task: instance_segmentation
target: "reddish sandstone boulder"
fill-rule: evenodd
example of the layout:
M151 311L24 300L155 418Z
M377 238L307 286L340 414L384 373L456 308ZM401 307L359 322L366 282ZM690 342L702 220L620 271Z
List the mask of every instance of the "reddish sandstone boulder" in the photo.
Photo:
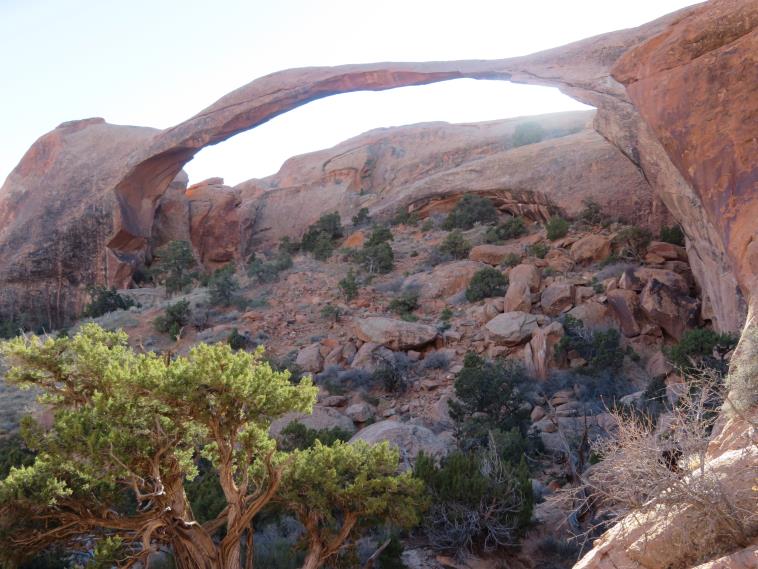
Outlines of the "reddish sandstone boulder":
M572 245L570 250L573 258L576 262L580 264L601 261L608 257L611 251L611 241L609 237L594 234L590 234L578 240Z

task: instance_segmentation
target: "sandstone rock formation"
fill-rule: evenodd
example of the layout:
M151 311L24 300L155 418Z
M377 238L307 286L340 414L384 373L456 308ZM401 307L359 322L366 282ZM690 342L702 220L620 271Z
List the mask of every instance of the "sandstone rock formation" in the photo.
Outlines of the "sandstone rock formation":
M434 340L438 333L435 327L424 324L409 322L382 317L368 317L357 321L355 325L355 333L357 337L366 342L385 346L393 350L406 350L425 346Z

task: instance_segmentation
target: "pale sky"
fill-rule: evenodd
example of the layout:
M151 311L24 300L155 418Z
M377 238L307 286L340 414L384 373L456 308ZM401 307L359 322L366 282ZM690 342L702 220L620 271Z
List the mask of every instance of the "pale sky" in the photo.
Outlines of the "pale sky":
M636 26L696 2L685 0L454 0L0 0L0 183L8 175L34 140L64 121L95 116L104 117L108 122L167 128L191 116L226 93L264 74L292 67L385 61L408 61L503 58L531 53L609 31ZM216 146L205 149L186 167L192 183L213 176L223 176L228 184L271 174L290 156L327 147L373 128L428 121L469 122L586 108L553 89L489 81L461 80L375 93L344 94L313 102Z

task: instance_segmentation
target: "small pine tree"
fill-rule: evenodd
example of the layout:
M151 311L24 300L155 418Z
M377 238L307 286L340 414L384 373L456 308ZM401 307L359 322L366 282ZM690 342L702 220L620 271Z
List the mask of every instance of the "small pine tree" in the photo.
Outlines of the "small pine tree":
M91 301L85 308L83 312L84 317L96 318L110 312L118 310L128 310L130 307L135 306L135 302L130 298L122 295L117 292L115 288L108 288L100 286L96 286L89 289Z
M475 302L486 298L504 295L508 284L507 278L499 271L491 267L487 267L476 272L472 278L465 292L466 299L470 302Z
M352 217L352 224L357 227L361 226L366 225L371 222L371 218L369 214L369 209L364 207L360 209L356 215Z
M549 219L545 225L548 240L555 240L566 236L569 228L569 222L563 218L558 216L554 216Z
M463 259L467 257L471 248L471 244L464 238L462 233L458 230L454 230L449 233L439 247L439 251L444 254L450 255L453 259Z
M394 267L394 253L388 242L382 242L373 246L365 246L360 252L358 256L363 267L370 273L377 273L384 274L392 271Z
M188 290L192 283L199 278L198 265L193 255L191 245L186 241L172 241L156 251L156 259L148 272L156 282L165 286L167 294L171 295Z
M224 267L215 271L211 277L209 283L210 303L217 306L228 306L232 304L240 287L235 275L236 266L232 263Z
M332 256L334 249L332 238L326 233L321 232L317 237L313 246L312 252L315 259L321 261L327 261Z
M345 278L339 281L339 286L346 300L350 301L354 299L358 296L358 284L355 273L351 267L348 272Z
M183 300L168 306L163 315L157 317L154 321L154 327L159 332L168 334L175 339L180 335L182 328L188 324L191 314L189 301Z
M505 222L495 227L491 227L486 231L484 239L488 243L499 243L516 238L527 233L526 225L522 217L518 216L509 219Z
M463 229L470 229L477 223L490 223L497 220L498 212L495 206L491 200L474 194L466 194L456 205L443 223L443 228L449 230L458 228Z

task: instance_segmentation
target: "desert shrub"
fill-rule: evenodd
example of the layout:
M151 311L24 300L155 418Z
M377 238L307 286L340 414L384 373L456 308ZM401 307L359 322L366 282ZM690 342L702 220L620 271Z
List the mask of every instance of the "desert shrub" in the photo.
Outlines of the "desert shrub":
M348 302L354 299L358 296L358 284L355 273L351 267L344 279L339 281L338 285L343 295Z
M352 436L352 433L338 427L319 429L314 429L310 428L298 421L293 421L282 430L278 447L285 451L302 450L313 447L316 441L320 441L324 445L329 446L338 441L348 442Z
M509 219L505 222L494 227L487 228L484 238L486 243L498 243L519 237L527 233L523 217L517 216Z
M578 215L578 219L583 222L592 225L603 225L607 220L607 216L602 211L600 205L591 198L583 199L583 208Z
M412 366L404 352L395 352L390 356L383 358L380 364L372 375L372 381L383 386L384 390L390 393L400 393L406 390L412 373Z
M108 288L100 286L96 286L89 289L91 300L89 304L84 307L83 316L95 318L117 310L126 310L135 305L135 302L130 298L122 295L117 292L115 288Z
M486 447L477 451L453 453L444 458L439 466L428 456L421 454L416 460L414 475L425 482L432 499L432 505L426 515L422 525L432 548L451 553L489 552L504 547L515 545L524 529L529 525L533 507L533 497L531 483L526 463L523 459L514 466L502 459L492 440Z
M650 416L652 420L656 420L660 414L670 409L669 402L667 396L667 390L665 380L666 375L659 375L650 379L640 399L640 407L643 412Z
M537 258L542 259L545 257L549 250L549 246L545 243L540 242L530 246L527 249L528 254Z
M285 236L280 239L278 246L278 252L281 254L292 255L296 253L300 248L301 244L292 241L290 237Z
M587 372L595 373L605 370L615 371L621 368L625 354L620 345L620 336L618 331L614 329L591 331L585 328L582 321L566 314L563 321L565 334L556 346L556 355L561 357L571 351L576 351L588 364Z
M433 220L432 219L427 219L422 225L421 227L421 231L426 233L435 229L435 225Z
M200 273L199 268L192 252L191 245L186 241L172 241L155 251L156 258L147 274L156 282L164 285L169 295L188 290L195 280L199 279Z
M407 290L391 301L388 306L389 310L405 318L412 314L419 306L419 293L415 290Z
M515 253L508 253L505 257L501 263L501 266L506 267L512 267L517 266L521 261L521 256Z
M582 552L581 547L574 541L568 541L557 538L553 536L547 536L540 539L536 545L536 549L542 559L540 566L543 569L560 569L572 567L576 562Z
M321 317L327 320L330 320L334 322L338 322L342 314L341 310L337 307L331 304L327 304L322 307L320 313Z
M462 369L456 376L454 383L456 399L449 401L450 415L456 425L456 436L462 448L474 448L485 444L491 430L507 431L516 426L524 435L528 424L528 415L523 405L525 401L524 392L528 379L522 367L511 361L503 362L491 362L471 352L465 355Z
M0 317L0 339L10 339L15 337L21 333L24 328L22 318L16 315L13 315L6 318Z
M390 245L386 241L372 246L365 246L357 253L357 258L361 265L371 274L376 273L385 274L391 272L394 267L394 253Z
M462 233L458 230L454 230L449 233L440 245L438 249L441 254L446 255L454 259L463 259L467 257L472 245L464 238Z
M557 495L573 502L572 511L582 511L582 518L591 526L602 524L600 529L630 514L643 516L666 514L667 548L657 560L667 566L689 567L744 546L755 530L754 489L751 484L724 484L722 466L719 460L708 460L708 448L712 430L719 414L711 412L724 401L723 381L715 375L706 373L687 378L687 383L694 388L682 393L664 426L657 424L646 415L613 411L616 426L611 437L597 439L591 443L592 450L601 460L582 475L583 487ZM730 478L738 479L754 467L754 460L748 452L736 457L730 467ZM610 520L603 522L610 514Z
M569 228L569 222L565 219L558 216L554 216L549 219L545 225L548 239L555 240L566 236Z
M331 237L330 237L325 233L321 233L317 236L311 251L314 258L320 261L327 261L332 255L334 251L334 245Z
M637 226L630 226L624 228L615 235L612 241L613 245L617 252L617 256L622 259L635 260L640 260L645 254L647 248L652 238L651 232L647 229L641 228Z
M707 329L695 329L685 331L680 341L675 345L664 351L671 363L686 372L699 368L706 367L713 369L722 375L726 374L728 367L726 355L736 347L738 339L733 335L726 333L720 333Z
M240 287L235 275L236 268L234 264L230 263L224 267L215 271L212 275L209 281L209 291L210 303L215 306L228 306L233 303Z
M392 220L392 225L403 225L416 226L420 218L417 212L408 212L406 208L402 208L398 210Z
M518 147L539 142L543 140L545 136L545 129L538 123L531 121L522 123L516 126L511 142L513 147Z
M659 239L661 241L681 246L685 246L685 235L680 225L674 225L670 227L666 226L661 228Z
M186 300L182 300L168 306L165 310L164 314L157 317L154 321L154 327L158 332L165 333L177 340L181 332L182 328L188 324L191 316L190 303Z
M320 241L321 243L320 247L324 248L324 244L327 240L331 242L344 236L344 232L339 214L336 212L322 215L317 222L309 227L306 231L302 239L301 246L302 250L314 253Z
M357 227L367 225L371 222L371 218L369 214L369 209L365 207L362 207L355 216L352 217L352 224Z
M371 234L364 244L364 247L371 247L379 245L379 244L388 242L393 240L394 238L390 229L385 226L378 225L373 227Z
M457 229L470 229L477 223L488 223L496 221L498 216L498 211L491 200L474 194L465 194L458 202L452 211L449 213L442 226L446 230Z
M290 253L285 249L281 248L272 261L266 261L258 258L254 255L248 267L247 275L261 283L267 283L274 282L278 279L281 272L290 268L293 266L293 261Z
M238 328L233 328L230 334L227 339L227 342L234 351L243 350L251 346L252 343L248 337L244 334L240 334Z
M421 369L426 370L432 369L437 370L443 370L448 368L450 364L450 358L447 353L436 351L426 356L420 364Z
M498 270L491 267L486 267L476 272L473 276L465 292L466 299L470 302L475 302L486 298L505 295L508 283L507 278Z

